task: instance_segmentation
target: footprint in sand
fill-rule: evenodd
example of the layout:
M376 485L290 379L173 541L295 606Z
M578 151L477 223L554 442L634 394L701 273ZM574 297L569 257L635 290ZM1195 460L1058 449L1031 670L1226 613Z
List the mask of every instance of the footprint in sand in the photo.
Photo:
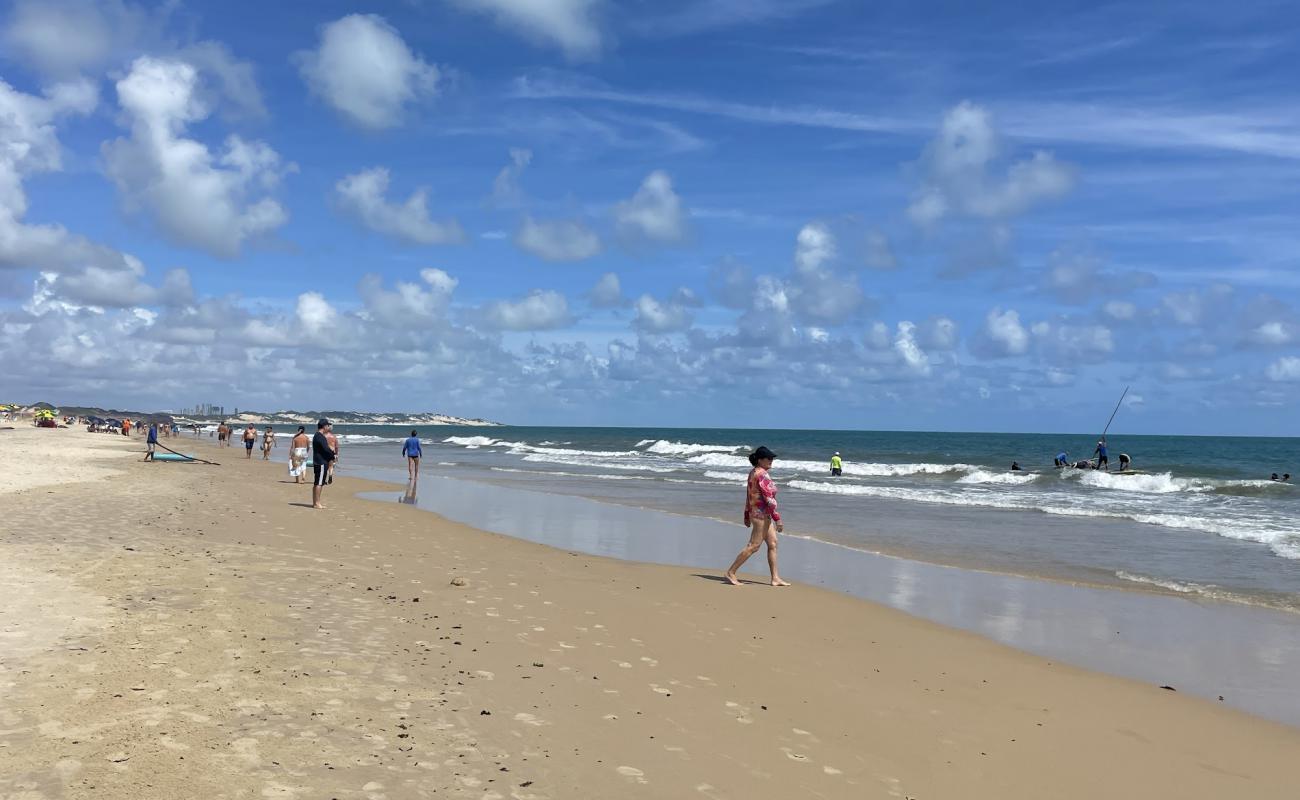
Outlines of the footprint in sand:
M619 766L616 770L619 774L633 783L642 784L648 784L648 780L645 779L643 771L637 768L628 766Z
M514 716L515 721L534 726L541 726L548 725L548 722L532 714L521 712Z
M790 760L798 762L808 762L808 757L802 754L795 752L790 748L786 747L782 747L781 749Z
M732 701L726 701L725 706L729 714L733 716L738 723L745 724L752 724L753 720L749 717L750 709Z

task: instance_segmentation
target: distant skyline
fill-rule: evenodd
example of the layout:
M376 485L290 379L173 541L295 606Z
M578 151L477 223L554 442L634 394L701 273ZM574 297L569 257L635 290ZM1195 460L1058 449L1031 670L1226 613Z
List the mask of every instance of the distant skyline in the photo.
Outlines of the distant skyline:
M1300 86L1300 10L1286 3L1053 3L1000 9L953 3L865 4L839 0L413 0L403 3L197 3L118 0L12 0L0 11L0 400L155 409L190 407L200 396L225 407L435 411L520 424L1061 432L1100 427L1126 384L1133 388L1116 424L1122 432L1300 436Z

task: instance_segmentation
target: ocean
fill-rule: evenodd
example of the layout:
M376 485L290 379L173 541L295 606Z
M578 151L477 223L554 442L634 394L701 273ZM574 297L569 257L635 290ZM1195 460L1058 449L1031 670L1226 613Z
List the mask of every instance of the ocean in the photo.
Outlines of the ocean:
M1078 434L976 434L972 433L644 428L518 427L475 428L423 427L424 473L740 523L748 451L764 444L780 455L773 469L788 535L820 540L847 547L946 565L1098 585L1167 592L1300 612L1300 484L1270 481L1270 473L1300 473L1300 439L1110 435L1111 466L1117 469L1118 453L1128 453L1140 475L1053 469L1052 456L1064 449L1074 460L1090 457L1097 438ZM397 426L338 426L346 465L393 470L393 479L405 478L399 445L411 429ZM829 476L829 457L837 450L844 458L844 475ZM1026 471L1008 471L1013 460Z

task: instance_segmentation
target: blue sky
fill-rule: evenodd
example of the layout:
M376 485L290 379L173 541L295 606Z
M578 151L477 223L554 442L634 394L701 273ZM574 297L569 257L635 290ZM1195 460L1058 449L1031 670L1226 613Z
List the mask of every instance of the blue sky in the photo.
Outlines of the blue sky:
M430 409L521 423L1088 431L1128 383L1134 387L1117 427L1125 431L1295 435L1300 377L1300 89L1300 13L1283 3L1043 4L999 10L954 3L859 3L846 0L414 0L398 3L157 3L18 0L0 13L0 314L3 399L179 408L200 401L250 408Z

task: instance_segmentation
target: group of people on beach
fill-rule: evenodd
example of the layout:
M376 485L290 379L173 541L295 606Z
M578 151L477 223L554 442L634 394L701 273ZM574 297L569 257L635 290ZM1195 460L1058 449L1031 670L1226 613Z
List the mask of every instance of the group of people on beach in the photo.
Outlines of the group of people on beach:
M1059 452L1054 459L1054 465L1057 469L1066 468L1099 470L1104 469L1109 472L1108 445L1104 437L1098 443L1094 451L1093 458L1073 462L1065 451ZM1127 453L1120 453L1118 457L1119 465L1119 472L1126 472L1132 469L1132 459ZM1020 470L1019 465L1013 461L1012 470Z

